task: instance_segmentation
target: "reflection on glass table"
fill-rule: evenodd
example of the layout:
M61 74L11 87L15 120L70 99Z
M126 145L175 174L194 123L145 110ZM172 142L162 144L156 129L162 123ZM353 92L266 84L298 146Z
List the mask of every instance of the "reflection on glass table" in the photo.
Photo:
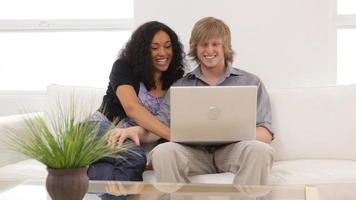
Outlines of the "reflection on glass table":
M84 200L170 200L315 200L306 198L306 191L304 185L276 186L243 186L227 184L205 184L163 183L124 182L112 181L90 181L89 188ZM0 200L36 199L37 200L51 200L46 191L45 184L45 180L9 181L0 180Z
M107 200L166 200L244 200L280 200L284 199L297 200L305 200L304 186L288 186L284 187L280 186L244 186L224 184L195 184L173 183L159 183L125 182L108 182L94 181L90 184L88 193L97 195L98 199Z

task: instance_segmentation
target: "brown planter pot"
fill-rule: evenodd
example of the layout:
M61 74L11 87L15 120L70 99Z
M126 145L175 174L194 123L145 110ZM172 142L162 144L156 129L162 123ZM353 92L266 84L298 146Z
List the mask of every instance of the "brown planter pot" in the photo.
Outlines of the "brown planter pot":
M87 174L87 168L69 169L53 169L47 168L48 174L46 181L46 187L49 194L53 200L82 200L88 189L89 181Z

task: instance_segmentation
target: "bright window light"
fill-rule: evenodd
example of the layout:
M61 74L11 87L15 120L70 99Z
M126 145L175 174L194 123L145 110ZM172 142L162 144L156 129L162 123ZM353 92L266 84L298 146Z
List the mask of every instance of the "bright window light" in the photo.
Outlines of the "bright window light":
M337 0L337 13L340 14L356 14L356 1L354 0Z
M340 84L356 84L356 56L355 58L356 52L356 29L338 29L337 34L337 83Z
M107 87L109 74L113 63L117 57L119 51L127 41L132 31L59 31L57 32L0 32L0 90L45 90L49 84L54 83L72 85L80 85L98 87Z
M108 19L129 18L133 18L133 0L60 0L0 0L0 19L4 20L13 19Z

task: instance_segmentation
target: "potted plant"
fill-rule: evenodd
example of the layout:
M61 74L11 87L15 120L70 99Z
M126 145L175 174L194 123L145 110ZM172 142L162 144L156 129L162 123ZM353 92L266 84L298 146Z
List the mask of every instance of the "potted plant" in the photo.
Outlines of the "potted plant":
M71 101L69 108L65 109L59 102L57 110L43 115L38 114L24 117L26 128L26 136L22 136L17 135L15 129L10 130L10 140L8 144L11 149L37 160L47 166L48 175L46 181L46 187L49 194L54 200L77 200L82 199L87 191L89 182L87 174L87 166L103 157L112 156L119 152L129 150L128 146L117 145L113 147L107 145L106 136L109 132L102 137L98 137L99 126L88 120L78 121L78 113L83 114L83 112L79 112L74 106L74 101ZM90 112L88 112L87 119L90 119ZM119 159L125 159L119 157L115 156Z

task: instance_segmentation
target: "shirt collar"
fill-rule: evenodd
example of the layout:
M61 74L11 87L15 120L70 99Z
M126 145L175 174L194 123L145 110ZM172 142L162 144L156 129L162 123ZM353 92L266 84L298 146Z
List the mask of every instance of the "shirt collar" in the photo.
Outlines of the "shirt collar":
M227 67L225 72L223 76L225 78L232 76L238 76L243 74L237 69L232 67L231 63L227 63ZM192 71L191 72L189 76L195 76L195 77L200 79L204 79L203 73L202 75L200 68L200 65L197 67Z

